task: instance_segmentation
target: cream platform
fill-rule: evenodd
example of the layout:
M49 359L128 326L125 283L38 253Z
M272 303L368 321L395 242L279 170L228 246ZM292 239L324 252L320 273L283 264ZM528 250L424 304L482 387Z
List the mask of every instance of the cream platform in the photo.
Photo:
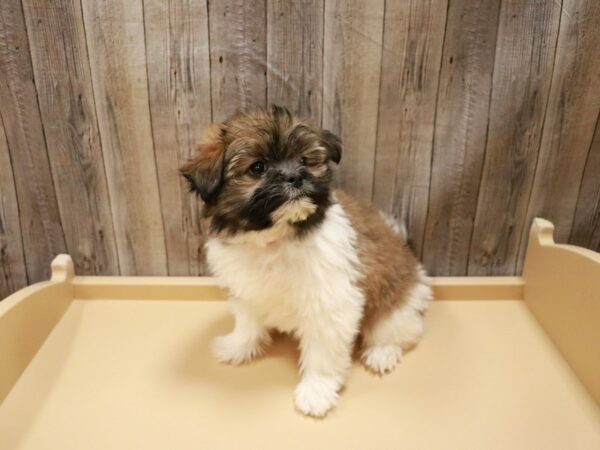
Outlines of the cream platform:
M552 242L552 224L537 218L532 228L523 277L475 278L434 278L436 300L428 313L426 337L392 374L378 379L356 364L338 407L323 420L308 419L293 411L293 389L298 380L295 344L281 336L265 357L242 367L219 366L209 353L211 338L226 332L233 326L221 290L208 278L126 277L75 277L70 257L61 254L52 264L52 279L23 289L0 303L0 450L197 449L600 449L600 253Z

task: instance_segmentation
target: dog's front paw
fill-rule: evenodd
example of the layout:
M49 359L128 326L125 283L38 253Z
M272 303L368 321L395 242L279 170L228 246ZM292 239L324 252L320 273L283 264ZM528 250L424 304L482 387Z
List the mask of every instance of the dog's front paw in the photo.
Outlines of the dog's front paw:
M382 346L374 346L364 350L361 359L366 368L376 374L381 375L392 371L402 358L403 352L401 347L394 345L386 345Z
M304 414L316 417L323 417L337 403L338 397L339 383L330 378L313 376L304 378L297 386L295 394L295 404L297 409Z
M215 357L221 363L238 365L251 360L263 353L269 341L268 337L250 337L241 335L238 333L233 332L227 335L216 337L213 341L212 346L212 350Z

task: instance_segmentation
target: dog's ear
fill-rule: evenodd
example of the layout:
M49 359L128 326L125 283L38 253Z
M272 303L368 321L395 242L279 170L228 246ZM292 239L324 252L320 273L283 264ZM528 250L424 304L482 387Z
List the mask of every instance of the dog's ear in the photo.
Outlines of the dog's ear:
M327 151L328 158L337 164L341 161L342 145L340 138L331 132L327 130L322 130L320 134L321 141Z
M212 124L203 134L198 145L197 155L180 169L180 173L189 183L190 191L195 192L200 195L203 201L208 203L215 198L222 184L224 164L225 144L221 136L221 130L219 125Z

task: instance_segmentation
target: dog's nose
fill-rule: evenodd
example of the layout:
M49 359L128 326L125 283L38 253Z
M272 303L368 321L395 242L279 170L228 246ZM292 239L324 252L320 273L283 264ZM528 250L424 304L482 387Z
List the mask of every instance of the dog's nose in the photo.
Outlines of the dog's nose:
M303 182L302 177L298 174L294 174L296 175L288 175L286 179L287 181L295 187L298 188L301 186Z

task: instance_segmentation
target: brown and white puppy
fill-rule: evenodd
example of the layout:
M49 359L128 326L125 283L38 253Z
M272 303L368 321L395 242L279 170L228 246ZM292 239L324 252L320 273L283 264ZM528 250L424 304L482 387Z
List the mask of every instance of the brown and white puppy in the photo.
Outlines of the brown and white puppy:
M205 203L203 213L210 223L211 234L206 246L209 265L215 276L229 291L236 326L230 334L215 339L213 349L218 361L239 364L259 355L269 345L271 329L292 334L299 339L301 381L296 389L296 407L305 414L322 417L335 403L348 374L355 345L359 345L363 363L374 372L382 374L393 369L406 349L416 344L423 333L423 316L432 294L421 266L408 248L397 224L340 191L332 191L333 166L341 160L341 142L336 136L292 115L284 108L274 106L267 110L241 111L223 123L211 125L201 138L198 155L180 170Z

